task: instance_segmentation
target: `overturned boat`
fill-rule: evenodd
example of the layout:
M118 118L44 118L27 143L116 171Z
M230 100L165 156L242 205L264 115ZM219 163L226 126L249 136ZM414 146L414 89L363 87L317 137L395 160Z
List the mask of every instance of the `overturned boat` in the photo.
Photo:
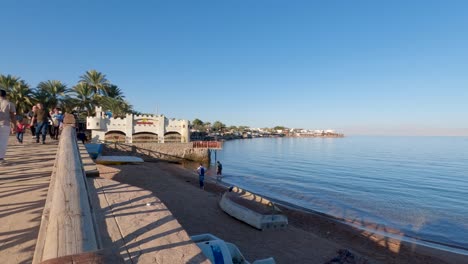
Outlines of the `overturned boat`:
M219 204L223 211L235 218L244 222L260 230L269 229L278 229L285 228L288 223L288 219L274 203L258 195L236 187L230 187L228 192L224 193L219 203Z

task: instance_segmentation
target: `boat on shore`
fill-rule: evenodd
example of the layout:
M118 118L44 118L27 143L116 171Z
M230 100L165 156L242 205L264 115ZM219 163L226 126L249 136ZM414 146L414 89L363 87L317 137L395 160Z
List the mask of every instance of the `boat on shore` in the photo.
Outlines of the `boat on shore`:
M267 199L258 195L236 187L230 187L228 191L224 193L219 203L221 209L231 216L248 224L260 230L269 229L281 229L286 227L288 223L288 219L274 203Z
M231 243L225 241L211 234L207 233L203 234L191 236L192 241L200 248L205 256L214 264L251 264L245 258L242 254L237 246ZM254 261L252 264L274 264L276 263L273 257L268 258Z

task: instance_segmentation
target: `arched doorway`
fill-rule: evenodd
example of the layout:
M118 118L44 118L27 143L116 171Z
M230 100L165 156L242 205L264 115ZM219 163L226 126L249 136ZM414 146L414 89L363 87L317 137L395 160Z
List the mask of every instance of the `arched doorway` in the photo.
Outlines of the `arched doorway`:
M105 134L105 141L108 142L118 142L125 143L126 134L120 131L110 131Z
M167 132L164 136L164 143L181 143L181 134L177 132Z
M148 143L146 142L158 143L159 141L158 136L156 133L146 132L141 132L133 134L132 138L132 142L135 143Z

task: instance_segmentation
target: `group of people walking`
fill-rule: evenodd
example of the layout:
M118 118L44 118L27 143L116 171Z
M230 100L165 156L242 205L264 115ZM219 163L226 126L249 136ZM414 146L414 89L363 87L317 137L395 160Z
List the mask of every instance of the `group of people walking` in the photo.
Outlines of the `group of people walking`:
M35 138L36 144L40 142L44 145L48 132L52 139L58 140L63 124L63 116L59 108L55 108L49 112L45 109L41 103L36 104L32 109L27 115L27 119L20 117L19 119L23 120L22 124L29 126L34 140ZM22 143L22 139L21 142L18 137L19 143Z
M60 133L63 121L63 116L59 108L54 108L53 111L48 112L41 103L37 103L26 116L18 115L16 117L16 134L17 142L21 144L23 143L24 134L27 130L29 128L31 132L32 136L36 143L40 143L45 144L48 133L51 139L58 140Z
M25 115L17 115L15 104L7 100L7 92L0 88L0 165L5 163L4 159L10 133L16 133L17 143L22 144L24 139L24 135L28 128L29 128L35 142L45 144L47 135L48 132L52 139L58 140L63 123L63 116L59 108L54 108L51 112L47 111L41 103L34 105L31 110Z

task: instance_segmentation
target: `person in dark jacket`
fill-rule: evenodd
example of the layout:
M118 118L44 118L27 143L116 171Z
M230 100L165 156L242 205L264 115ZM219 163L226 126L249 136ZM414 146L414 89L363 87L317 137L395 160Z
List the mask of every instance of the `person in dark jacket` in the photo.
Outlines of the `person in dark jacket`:
M197 169L197 170L199 177L199 184L201 189L204 189L204 185L205 171L206 170L200 162L200 166Z

